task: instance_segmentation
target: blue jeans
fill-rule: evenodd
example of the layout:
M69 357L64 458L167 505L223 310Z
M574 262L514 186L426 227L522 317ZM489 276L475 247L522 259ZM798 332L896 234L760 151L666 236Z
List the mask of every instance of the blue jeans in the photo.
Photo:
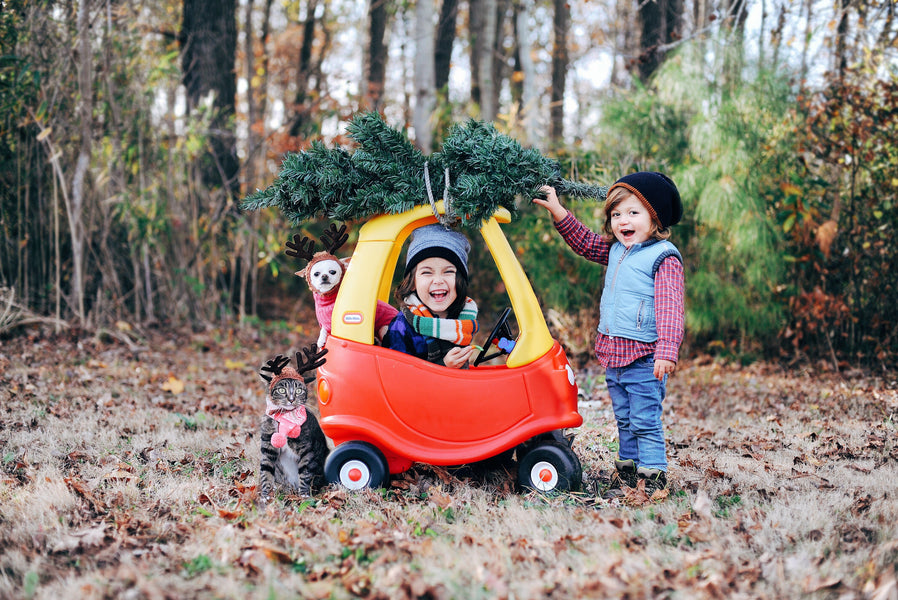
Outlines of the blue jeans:
M666 394L666 374L663 381L658 380L653 376L654 362L653 356L644 356L626 366L606 369L606 382L612 401L612 407L617 422L619 437L619 459L624 460L631 459L635 461L638 467L655 468L666 472L667 468L664 433L661 419L662 403Z

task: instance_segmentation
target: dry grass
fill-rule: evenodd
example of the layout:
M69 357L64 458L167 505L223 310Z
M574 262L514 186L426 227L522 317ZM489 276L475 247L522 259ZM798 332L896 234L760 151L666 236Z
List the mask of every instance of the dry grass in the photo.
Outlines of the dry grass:
M268 355L289 349L289 339L262 349L249 338L234 334L218 341L204 335L154 339L137 356L124 346L96 341L3 340L0 356L0 598L192 598L526 598L622 597L631 598L898 598L895 581L898 556L898 446L896 442L897 384L856 374L844 379L828 373L788 372L763 364L740 369L710 362L685 364L672 380L666 410L673 489L669 499L653 503L632 495L630 505L610 504L590 493L606 484L616 433L604 391L594 372L583 371L585 423L575 442L588 482L586 493L549 498L514 493L505 472L450 471L420 466L394 480L392 488L361 493L327 490L310 499L283 496L262 512L253 507L258 459L255 425L264 400L256 369ZM171 377L185 385L176 395Z

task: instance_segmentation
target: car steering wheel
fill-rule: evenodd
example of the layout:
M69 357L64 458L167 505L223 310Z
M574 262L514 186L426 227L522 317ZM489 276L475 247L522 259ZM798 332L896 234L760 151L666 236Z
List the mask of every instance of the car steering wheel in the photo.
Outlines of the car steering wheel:
M511 332L507 324L507 321L511 313L511 307L506 307L500 316L487 339L484 343L484 347L479 353L473 362L473 366L477 366L481 363L510 352L511 351L500 347L499 351L491 355L487 356L487 352L494 342L498 345L500 336L511 338Z

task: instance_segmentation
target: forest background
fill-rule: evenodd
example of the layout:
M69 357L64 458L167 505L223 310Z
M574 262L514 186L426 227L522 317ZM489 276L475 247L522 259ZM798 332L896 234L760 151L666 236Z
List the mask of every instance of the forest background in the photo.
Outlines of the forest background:
M898 176L895 2L883 0L330 0L0 0L0 598L607 598L729 598L898 599L898 447L896 441L898 326L895 277ZM548 322L576 364L583 420L574 445L584 470L583 491L550 497L515 489L513 474L416 465L381 489L351 493L332 486L307 499L283 490L265 509L255 505L260 453L257 422L265 400L257 368L268 357L316 338L311 295L283 250L293 233L319 236L326 221L291 226L276 210L241 211L242 198L273 183L285 154L316 142L351 148L345 125L360 110L376 110L426 152L438 151L451 124L479 118L559 162L565 178L607 184L629 170L654 169L670 173L681 190L687 214L673 235L687 266L687 340L664 406L672 489L660 503L633 489L621 500L603 501L617 449L617 428L591 348L602 270L564 247L544 212L520 198L518 220L504 227L542 304ZM505 300L500 281L482 249L475 249L472 288L485 316ZM565 200L579 218L599 228L601 204Z
M101 332L126 340L149 328L293 325L296 313L312 302L283 253L283 243L296 231L316 236L326 223L307 223L296 229L275 211L242 212L238 204L248 193L272 183L285 152L304 150L315 140L346 147L345 124L359 110L378 110L426 152L436 151L448 126L472 117L493 122L503 132L561 162L564 177L607 184L630 170L661 170L679 185L687 212L674 237L687 259L687 352L817 362L837 371L850 365L888 370L898 351L895 263L898 253L891 239L898 221L898 117L895 4L885 0L657 0L643 3L608 0L447 0L442 1L282 0L3 0L0 14L0 336L14 335L35 322L57 330ZM521 200L521 218L507 229L553 326L574 354L588 355L602 270L565 250L544 213ZM601 205L570 201L574 213L594 228L601 225ZM500 281L488 274L476 283L487 306Z

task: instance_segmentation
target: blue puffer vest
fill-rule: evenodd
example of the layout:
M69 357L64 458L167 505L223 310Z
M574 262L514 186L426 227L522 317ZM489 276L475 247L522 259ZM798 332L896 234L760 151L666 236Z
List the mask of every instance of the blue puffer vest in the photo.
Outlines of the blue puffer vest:
M654 305L654 276L662 261L669 256L674 256L682 262L682 258L676 247L668 241L649 241L632 245L628 250L622 243L615 242L610 249L604 287L601 298L599 332L612 337L621 337L649 343L657 341Z

